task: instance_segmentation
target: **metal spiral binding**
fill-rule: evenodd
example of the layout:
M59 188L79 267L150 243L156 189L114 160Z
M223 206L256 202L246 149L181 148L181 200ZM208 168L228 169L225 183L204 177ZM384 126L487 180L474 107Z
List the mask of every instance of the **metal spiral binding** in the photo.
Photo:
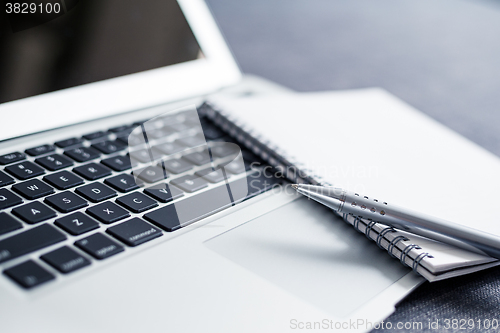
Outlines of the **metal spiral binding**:
M410 240L406 237L402 235L396 237L389 243L387 251L388 251L389 255L393 257L394 258L398 258L392 253L395 245L400 241L406 241Z
M415 244L410 244L402 251L400 256L400 260L402 264L407 266L409 267L409 265L407 265L405 261L408 254L412 249L421 249L421 247Z
M369 239L371 239L370 234L374 225L378 222L375 221L370 221L368 225L366 227L365 232L365 236Z
M392 227L386 227L381 231L377 237L376 242L378 246L382 249L383 249L381 242L385 235L390 232L396 232L396 230Z
M414 260L412 266L413 271L417 272L417 269L420 264L421 261L426 257L430 258L434 258L433 256L426 252L421 252Z
M359 228L359 222L362 220L358 217L356 216L354 217L355 219L353 223L354 228L359 232L361 233L362 232Z

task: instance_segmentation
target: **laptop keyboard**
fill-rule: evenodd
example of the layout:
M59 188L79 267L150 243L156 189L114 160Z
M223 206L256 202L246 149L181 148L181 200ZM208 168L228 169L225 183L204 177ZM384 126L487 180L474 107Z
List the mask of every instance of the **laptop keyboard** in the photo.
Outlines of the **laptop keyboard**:
M158 119L154 128L146 128L150 122L120 125L109 129L36 146L21 152L14 152L0 156L0 259L4 275L22 287L28 289L56 279L58 274L67 274L91 266L94 260L103 260L160 237L229 207L237 202L230 196L231 202L226 201L229 185L247 181L248 192L243 199L262 193L281 181L251 167L252 162L264 163L248 151L242 150L243 163L230 163L239 152L234 146L217 143L233 141L226 134L200 114L201 127L195 127L188 113L179 113ZM140 135L134 135L138 127L146 130L148 135L146 142ZM181 220L178 211L185 212Z

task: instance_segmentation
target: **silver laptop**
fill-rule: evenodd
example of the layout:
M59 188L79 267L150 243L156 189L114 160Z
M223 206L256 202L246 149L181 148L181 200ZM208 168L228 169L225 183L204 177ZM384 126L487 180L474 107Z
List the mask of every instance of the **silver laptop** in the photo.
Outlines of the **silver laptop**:
M422 281L327 210L287 190L290 183L206 117L206 99L211 94L236 98L259 94L286 93L287 89L262 79L242 75L203 0L154 0L143 2L129 0L65 1L26 8L31 14L3 15L0 35L0 327L3 332L220 332L293 331L307 327L367 331L393 311L396 303Z

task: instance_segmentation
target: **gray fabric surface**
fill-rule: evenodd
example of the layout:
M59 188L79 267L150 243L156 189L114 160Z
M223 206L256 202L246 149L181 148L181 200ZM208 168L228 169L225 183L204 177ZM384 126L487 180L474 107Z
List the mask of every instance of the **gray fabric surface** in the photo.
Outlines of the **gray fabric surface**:
M500 156L500 88L500 0L251 0L207 0L243 71L261 76L299 91L337 90L377 86L382 87L415 107L497 155ZM500 268L487 271L420 287L397 307L397 311L387 320L393 322L420 321L424 322L424 331L428 331L428 321L439 319L443 330L444 319L500 319ZM466 331L480 331L476 322L475 328Z

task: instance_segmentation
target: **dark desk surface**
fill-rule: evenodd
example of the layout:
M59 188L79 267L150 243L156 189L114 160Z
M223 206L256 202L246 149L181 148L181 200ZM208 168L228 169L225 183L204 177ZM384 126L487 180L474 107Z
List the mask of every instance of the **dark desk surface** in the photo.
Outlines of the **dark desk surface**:
M500 0L251 0L207 0L243 71L264 77L298 91L336 90L378 86L383 88L500 157L500 47ZM399 305L396 312L388 319L392 322L422 321L426 329L428 321L451 319L500 319L500 269L497 268L442 282L423 285Z

